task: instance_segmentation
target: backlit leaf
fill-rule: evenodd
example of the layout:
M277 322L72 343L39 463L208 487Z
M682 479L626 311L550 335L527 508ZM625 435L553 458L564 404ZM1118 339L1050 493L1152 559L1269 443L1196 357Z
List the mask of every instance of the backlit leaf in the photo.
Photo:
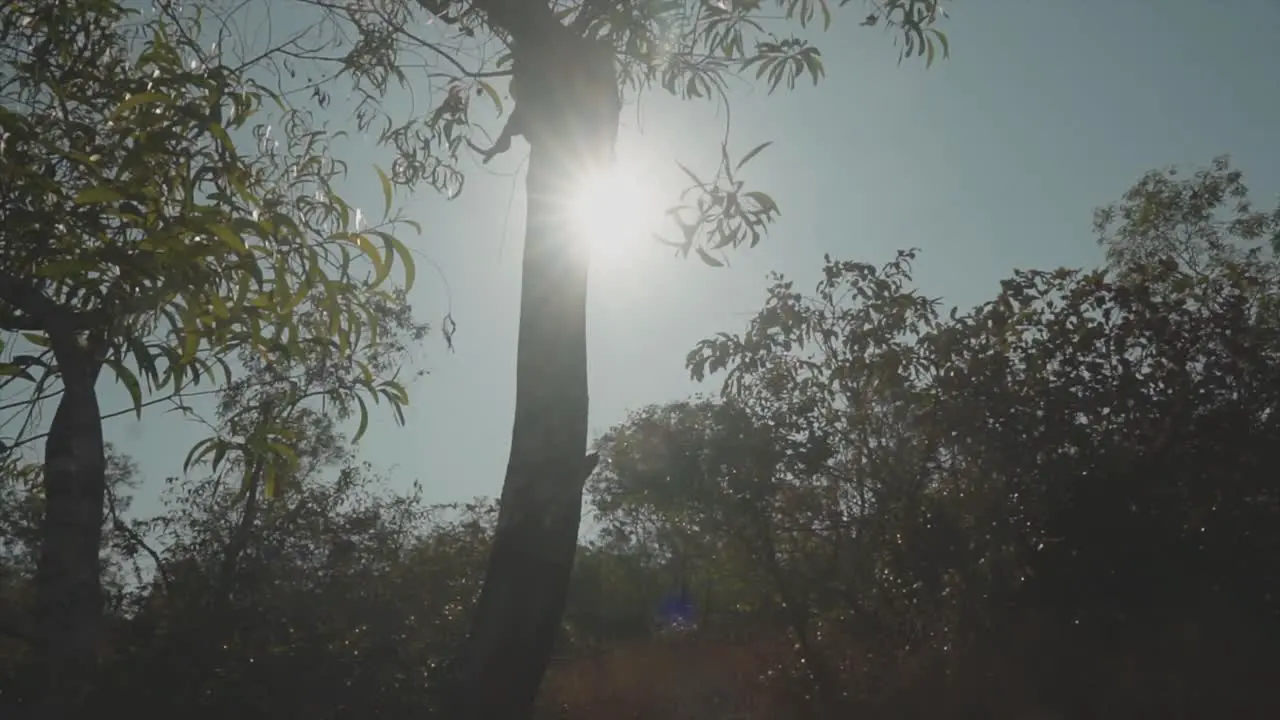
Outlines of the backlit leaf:
M170 97L158 92L142 92L132 94L120 104L112 115L113 119L118 119L131 110L144 104L165 103L171 102Z
M385 218L390 215L393 199L393 191L390 179L384 171L379 166L375 165L374 168L378 176L381 186L384 202L384 206L383 217Z
M141 386L137 377L132 371L119 361L108 359L103 362L113 370L117 378L125 387L129 394L134 407L136 417L140 420L142 416L143 404L143 398Z

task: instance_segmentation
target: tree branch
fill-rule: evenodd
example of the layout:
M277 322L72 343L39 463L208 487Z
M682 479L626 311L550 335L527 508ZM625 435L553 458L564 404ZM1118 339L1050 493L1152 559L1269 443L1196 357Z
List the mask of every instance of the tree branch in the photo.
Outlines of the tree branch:
M100 326L107 316L102 310L84 311L72 311L46 296L30 282L21 280L8 273L0 272L0 299L14 310L10 313L0 314L0 330L19 331L43 331L49 333L51 342L55 334L62 336L61 341L73 340L75 333Z
M544 0L473 0L472 5L486 14L489 25L510 35L514 43L527 42L550 29L549 23L565 28L555 17L549 4Z
M106 488L109 512L115 529L125 534L128 539L144 551L151 559L155 565L155 571L161 582L166 597L173 597L171 580L161 557L132 526L124 521L120 516L118 511L116 493L109 483Z

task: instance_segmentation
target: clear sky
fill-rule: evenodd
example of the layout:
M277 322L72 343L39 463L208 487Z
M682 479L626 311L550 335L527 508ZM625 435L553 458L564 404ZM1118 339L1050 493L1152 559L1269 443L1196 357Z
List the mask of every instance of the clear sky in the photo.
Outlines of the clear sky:
M812 287L825 254L877 263L890 259L896 248L921 247L917 278L924 292L965 307L989 298L1012 269L1096 265L1101 255L1090 233L1091 210L1116 198L1146 170L1171 164L1199 165L1230 152L1262 205L1280 192L1280 62L1273 42L1280 33L1280 0L1077 0L953 3L945 27L953 55L926 71L918 60L898 64L889 35L857 26L859 2L852 2L821 41L827 81L770 97L744 86L735 96L733 147L738 154L769 138L776 144L749 166L748 182L773 194L784 215L756 249L735 251L726 269L674 258L666 247L642 245L596 264L591 284L589 328L592 435L623 419L629 409L718 389L689 382L682 359L696 341L715 332L739 330L763 300L769 271L778 270ZM522 194L514 157L494 162L499 171L474 171L462 197L451 202L425 192L401 199L424 226L424 236L408 239L421 254L414 300L420 316L435 323L450 308L458 324L453 355L436 336L418 349L418 364L430 373L412 386L406 427L396 427L389 412L379 408L360 451L401 485L420 478L432 501L451 501L498 493L504 472L513 407ZM686 105L655 95L625 110L619 153L674 195L683 185L673 163L677 158L697 170L714 171L721 125L709 105ZM108 438L139 460L150 490L180 470L182 458L203 430L158 412L137 423L129 415L109 422ZM375 178L356 164L351 175L369 186L346 188L349 197L373 209L381 206ZM127 406L127 395L109 380L103 388L106 409ZM144 493L135 509L155 509ZM451 292L427 263L437 264Z

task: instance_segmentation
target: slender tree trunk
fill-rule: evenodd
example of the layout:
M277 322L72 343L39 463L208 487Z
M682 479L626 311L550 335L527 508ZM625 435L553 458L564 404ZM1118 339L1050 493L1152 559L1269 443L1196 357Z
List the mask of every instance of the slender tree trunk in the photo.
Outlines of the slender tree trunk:
M102 608L100 553L106 498L106 456L96 386L105 355L105 333L85 333L88 327L104 327L105 317L91 318L63 307L21 277L0 270L0 297L10 329L34 329L46 332L63 388L46 440L43 484L45 499L36 572L35 643L37 667L41 684L29 709L31 717L76 720L89 712L84 702L95 681Z
M545 0L522 0L488 8L490 23L510 31L518 54L516 73L524 72L521 105L531 152L526 185L528 198L517 353L516 404L509 460L501 496L499 517L481 594L474 610L470 633L456 659L455 674L445 699L449 720L523 720L530 715L561 624L578 540L583 484L595 465L595 456L587 457L588 409L586 319L588 247L564 216L564 201L585 168L612 156L620 109L611 49L596 62L582 50L587 44L554 19ZM582 84L600 76L603 62L607 62L606 88L583 91Z
M531 157L528 177L529 209L523 265L517 368L517 395L510 454L502 492L498 524L470 634L459 659L459 680L450 719L516 720L530 713L560 626L577 545L583 484L591 469L586 459L588 398L585 322L587 253L565 233L555 213L557 195L554 163L536 147Z
M264 462L261 458L254 458L249 471L243 506L239 517L222 549L222 557L211 577L204 599L205 622L188 640L192 656L197 663L206 663L187 675L186 694L188 698L200 697L208 681L208 673L219 667L227 654L222 649L231 637L235 626L233 611L241 557L250 546L259 508L259 498Z
M83 705L95 677L103 600L100 576L100 552L106 493L104 440L95 386L103 362L73 338L52 338L64 387L46 440L44 476L45 512L42 524L36 582L37 656L44 683L36 706L40 717L73 719L88 711Z
M259 457L251 460L252 466L248 475L249 481L245 489L244 503L239 520L236 524L223 550L223 555L208 599L211 616L217 621L222 620L232 602L240 559L250 542L258 512L258 494L260 490L265 461ZM214 642L221 642L222 638L217 638Z

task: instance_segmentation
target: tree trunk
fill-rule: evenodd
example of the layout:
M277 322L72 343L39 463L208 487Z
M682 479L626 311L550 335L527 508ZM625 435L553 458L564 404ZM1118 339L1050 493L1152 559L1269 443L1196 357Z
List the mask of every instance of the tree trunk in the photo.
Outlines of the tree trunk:
M591 469L586 459L588 402L585 316L587 252L567 235L555 216L556 186L553 162L535 148L530 161L528 179L529 208L522 274L521 308L518 343L516 404L509 461L502 491L498 524L470 634L459 657L459 675L451 719L515 720L529 716L561 622L578 539L583 484Z
M96 675L99 635L101 628L102 597L99 556L106 498L106 457L96 385L104 361L104 316L73 312L52 300L24 278L0 270L0 306L5 310L6 330L33 330L45 332L64 388L46 439L43 483L45 500L36 573L35 642L37 668L41 684L29 709L33 718L76 720L89 712L85 702Z
M44 476L45 512L42 524L36 582L37 657L44 682L36 706L39 717L75 719L88 710L82 704L92 686L96 668L102 608L100 551L105 502L105 449L95 385L103 363L96 353L81 346L75 338L56 338L51 334L64 388L46 439Z
M529 718L561 624L577 543L584 483L596 460L586 456L588 411L586 313L588 248L564 217L563 203L581 170L612 156L620 109L611 48L607 56L606 92L581 90L583 73L600 76L602 65L577 50L588 44L554 19L544 2L490 8L490 22L510 31L518 51L516 73L524 72L521 105L531 149L527 179L528 210L524 252L517 357L516 403L509 460L501 496L499 518L480 596L445 699L449 720L522 720Z

